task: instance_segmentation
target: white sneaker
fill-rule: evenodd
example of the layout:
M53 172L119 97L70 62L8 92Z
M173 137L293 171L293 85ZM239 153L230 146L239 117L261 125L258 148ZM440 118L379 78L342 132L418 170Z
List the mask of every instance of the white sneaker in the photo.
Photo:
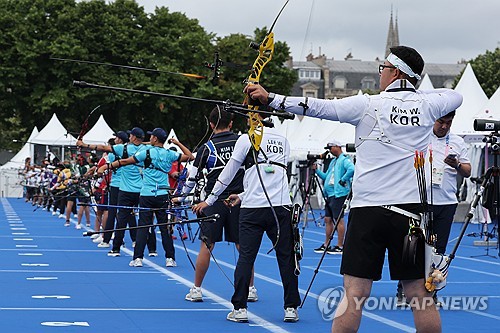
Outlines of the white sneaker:
M237 310L235 309L234 309L227 315L226 319L230 321L237 322L241 323L248 322L248 317L247 310L246 308L242 308Z
M97 247L102 248L109 248L110 246L110 244L105 242L102 242L98 244Z
M59 214L58 218L66 218L65 214Z
M141 258L137 258L129 262L129 266L134 267L143 267L143 259Z
M90 227L92 225L90 223L86 223L86 227Z
M286 308L285 311L284 322L297 322L299 319L298 312L296 308L294 308L288 307L290 308Z
M92 239L95 239L99 237L101 235L97 233L92 235L91 236L90 238ZM92 231L91 229L90 231Z
M173 260L175 259L170 258L166 258L166 267L176 267L177 265L175 261Z
M80 224L77 224L76 227L76 229L80 230L82 227Z
M70 226L70 222L68 221L66 221L64 225L65 227L69 227Z
M98 243L98 244L102 242L103 241L103 237L101 235L97 235L99 236L91 241L94 243Z
M52 214L54 216L58 214L58 212L57 211L53 211Z
M156 252L151 252L147 255L150 257L157 257L158 255L158 253Z
M249 289L248 297L247 298L247 302L254 302L258 301L258 297L257 290L255 287L256 286L250 286Z
M185 296L185 300L193 302L201 302L203 301L201 287L199 287L193 286L190 290L188 294Z

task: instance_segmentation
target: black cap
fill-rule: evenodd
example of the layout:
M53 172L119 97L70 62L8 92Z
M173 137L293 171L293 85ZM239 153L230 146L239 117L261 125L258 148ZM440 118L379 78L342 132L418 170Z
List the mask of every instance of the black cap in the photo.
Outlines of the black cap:
M147 134L150 135L157 137L160 142L163 143L165 142L167 138L167 134L165 130L161 128L156 128L152 131L148 131Z
M143 139L145 136L144 132L141 128L137 127L135 127L130 130L126 132L130 134L131 134L139 138Z
M112 134L115 136L119 138L125 143L129 141L129 137L127 133L124 131L117 131L119 132Z

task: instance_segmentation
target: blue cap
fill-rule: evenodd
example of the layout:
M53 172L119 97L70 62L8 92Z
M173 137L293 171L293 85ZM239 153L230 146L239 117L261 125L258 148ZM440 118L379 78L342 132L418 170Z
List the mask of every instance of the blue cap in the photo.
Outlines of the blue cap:
M113 134L113 135L119 138L125 143L127 143L129 141L129 137L127 133L124 131L119 131Z
M165 130L161 128L156 128L152 131L148 131L147 134L157 137L160 142L163 143L165 142L167 138L167 134Z
M131 130L127 131L127 133L128 133L142 139L145 137L144 131L140 128L139 127L135 127Z

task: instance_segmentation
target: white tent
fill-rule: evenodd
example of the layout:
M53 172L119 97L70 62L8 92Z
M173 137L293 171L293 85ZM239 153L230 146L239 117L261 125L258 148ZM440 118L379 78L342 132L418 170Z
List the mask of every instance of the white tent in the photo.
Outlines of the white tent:
M421 90L431 90L435 89L433 85L431 80L430 79L429 75L426 73L420 84L418 89Z
M21 197L23 192L23 187L19 185L23 178L20 172L24 168L25 158L33 156L32 146L29 142L33 138L39 133L37 127L34 127L28 139L27 143L25 143L19 152L8 162L2 166L0 166L0 192L2 197Z
M482 139L484 133L474 131L473 126L474 119L483 106L487 103L488 99L477 79L470 64L468 63L460 80L455 88L455 90L463 95L463 104L457 109L455 118L451 127L451 131L456 134L463 136L466 142L478 142L478 140Z
M60 122L55 113L47 124L39 133L36 137L30 140L30 143L51 146L62 146L75 145L76 140L64 127Z
M83 137L83 142L91 144L106 144L110 138L112 138L115 136L113 135L114 131L109 127L104 118L102 114L95 124Z
M164 147L166 149L170 149L168 148L174 147L176 148L178 152L182 152L180 148L176 145L171 143L168 143L168 140L173 138L177 140L178 140L178 138L174 130L175 129L171 129L167 137L167 141L165 142Z
M39 132L36 126L35 126L32 131L28 139L27 143L25 143L21 149L15 156L11 158L11 160L2 166L0 166L0 169L20 169L24 167L25 159L28 157L32 157L32 153L30 141L36 136L37 136Z
M500 120L500 87L499 87L489 100L485 104L485 105L480 108L478 112L475 116L476 119L489 119Z

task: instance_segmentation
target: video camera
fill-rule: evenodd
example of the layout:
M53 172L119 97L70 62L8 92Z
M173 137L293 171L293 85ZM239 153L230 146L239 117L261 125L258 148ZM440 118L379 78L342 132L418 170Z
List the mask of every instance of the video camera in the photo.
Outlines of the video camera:
M328 151L323 152L325 153L319 154L307 154L306 158L308 159L306 160L311 160L324 159L327 155L330 152Z
M490 149L491 147L492 153L498 154L500 150L500 136L498 132L500 129L500 121L496 120L488 119L475 119L473 126L474 130L479 131L493 131L484 137L482 141L491 144Z
M474 122L473 127L475 131L496 131L500 130L500 121L496 120L486 119L475 119Z

